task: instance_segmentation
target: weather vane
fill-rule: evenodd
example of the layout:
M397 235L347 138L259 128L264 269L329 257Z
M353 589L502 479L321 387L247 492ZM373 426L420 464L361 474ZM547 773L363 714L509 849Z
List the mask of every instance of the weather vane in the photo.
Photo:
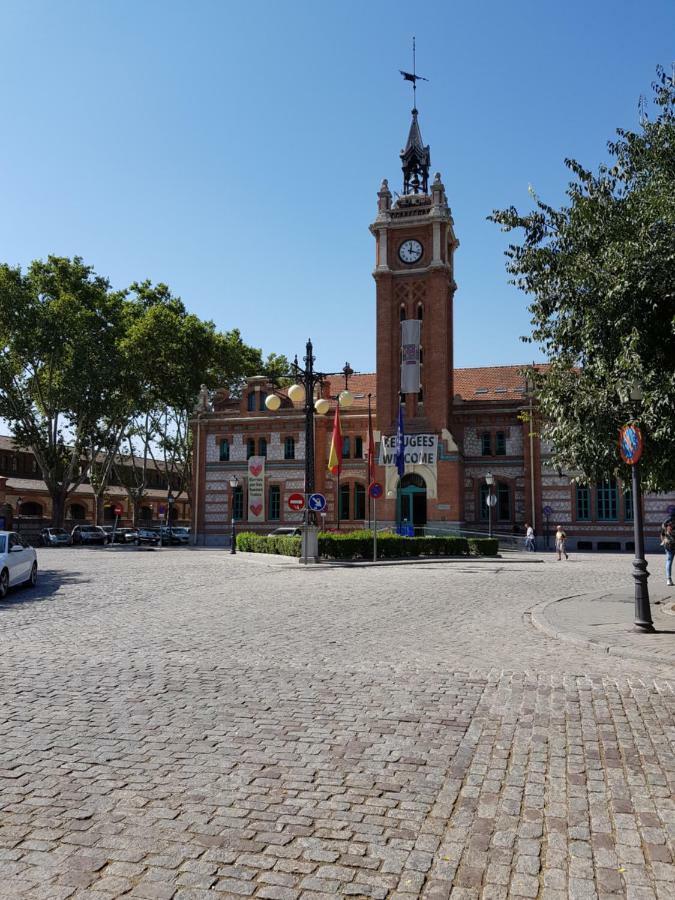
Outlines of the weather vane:
M415 38L413 35L413 71L412 73L401 70L399 70L404 78L404 80L412 82L413 86L413 109L416 110L416 82L419 80L427 81L430 80L416 73L416 51Z

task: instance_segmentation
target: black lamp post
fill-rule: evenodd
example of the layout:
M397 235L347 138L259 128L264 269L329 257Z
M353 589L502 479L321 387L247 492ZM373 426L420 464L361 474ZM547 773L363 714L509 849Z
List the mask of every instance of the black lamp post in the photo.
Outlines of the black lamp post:
M492 473L488 472L485 476L485 481L488 487L488 494L487 499L488 511L489 537L491 538L493 533L492 522L492 512L493 504L492 500L493 496L492 489L495 479Z
M239 477L235 474L230 477L229 482L231 489L231 546L230 551L231 555L236 554L236 529L234 503L234 493L239 484Z
M172 534L173 512L173 506L175 499L170 493L167 498L167 513L168 517L167 524L167 534L169 542L171 544Z
M651 614L648 584L649 575L645 558L644 541L644 529L642 505L640 470L639 459L631 465L632 475L632 489L635 556L633 562L633 569L635 608L635 616L634 623L637 631L650 633L655 631ZM634 382L630 390L629 398L635 405L640 404L644 396L641 386L638 382Z
M16 502L17 512L17 533L20 533L21 521L21 513L22 501L23 503L22 497L18 497Z

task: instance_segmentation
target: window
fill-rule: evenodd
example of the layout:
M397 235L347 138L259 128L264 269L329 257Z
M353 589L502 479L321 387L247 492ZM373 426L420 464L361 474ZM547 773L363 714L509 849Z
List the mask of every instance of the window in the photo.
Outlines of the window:
M417 316L418 320L422 320L423 318L423 307L421 303L419 303L417 309Z
M632 489L627 486L624 489L624 521L632 522L634 518L634 511L632 493Z
M489 510L487 504L487 500L489 489L487 484L483 483L480 485L479 500L479 516L480 520L488 521L489 516Z
M590 490L588 486L582 485L576 485L576 519L580 521L587 521L591 519L590 504Z
M247 399L247 407L248 411L255 411L256 406L255 401L255 392L249 392Z
M342 521L350 518L350 484L340 484L339 503L339 517Z
M419 391L417 396L418 404L423 405L424 401L424 395L423 388L420 387Z
M420 365L423 365L424 361L424 352L422 347L420 345L419 352L419 359Z
M259 439L258 446L259 450L258 451L258 456L266 457L267 453L267 441L264 437Z
M508 485L500 482L497 486L497 516L500 521L507 521L511 519L511 505L510 490Z
M74 503L69 506L69 518L73 520L82 520L86 518L86 512L85 507L80 504Z
M269 517L270 520L276 520L280 519L280 485L271 485L269 489L269 497L268 501Z
M366 515L366 494L364 485L357 483L354 486L354 519L365 519Z
M357 435L354 439L354 458L359 459L363 458L363 438Z
M400 321L402 322L406 320L406 316L405 307L402 303L400 309Z
M230 444L228 438L224 438L220 440L219 455L219 461L230 461Z
M492 452L491 445L491 434L486 432L486 433L481 434L481 455L486 456L490 456Z
M597 500L597 518L601 521L609 521L617 519L617 484L615 479L607 479L598 483L596 488Z
M240 485L233 489L232 494L232 517L236 520L240 520L243 518L244 502L244 498L243 487Z
M285 437L284 446L284 459L289 460L295 459L295 439L291 436Z
M350 439L347 435L343 437L342 452L342 458L346 459L350 458Z
M266 411L265 401L267 397L267 393L263 391L259 391L259 402L258 407L260 411Z
M247 459L255 455L255 441L253 438L249 438L246 443L247 449Z
M506 455L506 436L504 432L497 432L495 438L496 436L495 451L495 455Z

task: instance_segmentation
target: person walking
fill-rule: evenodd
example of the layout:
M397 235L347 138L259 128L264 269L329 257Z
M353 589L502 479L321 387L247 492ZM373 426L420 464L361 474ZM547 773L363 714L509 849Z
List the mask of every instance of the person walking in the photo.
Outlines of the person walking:
M672 571L673 557L675 553L675 534L673 530L673 521L670 519L664 522L661 528L661 544L664 549L666 557L666 586L673 586Z
M567 537L562 525L558 524L555 537L555 543L558 561L561 561L563 553L567 561L569 558L566 548L566 543Z
M526 536L525 537L525 550L528 551L535 552L535 535L533 527L529 524L525 523Z

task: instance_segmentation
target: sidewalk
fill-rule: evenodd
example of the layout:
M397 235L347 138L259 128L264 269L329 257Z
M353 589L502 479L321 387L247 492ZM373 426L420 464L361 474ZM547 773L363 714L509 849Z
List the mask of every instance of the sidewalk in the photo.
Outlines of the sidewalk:
M540 603L528 612L533 625L550 636L566 641L590 647L602 652L626 658L653 662L655 659L675 666L675 588L652 586L650 592L651 611L656 633L646 633L636 630L634 624L634 598L631 592L583 594Z

